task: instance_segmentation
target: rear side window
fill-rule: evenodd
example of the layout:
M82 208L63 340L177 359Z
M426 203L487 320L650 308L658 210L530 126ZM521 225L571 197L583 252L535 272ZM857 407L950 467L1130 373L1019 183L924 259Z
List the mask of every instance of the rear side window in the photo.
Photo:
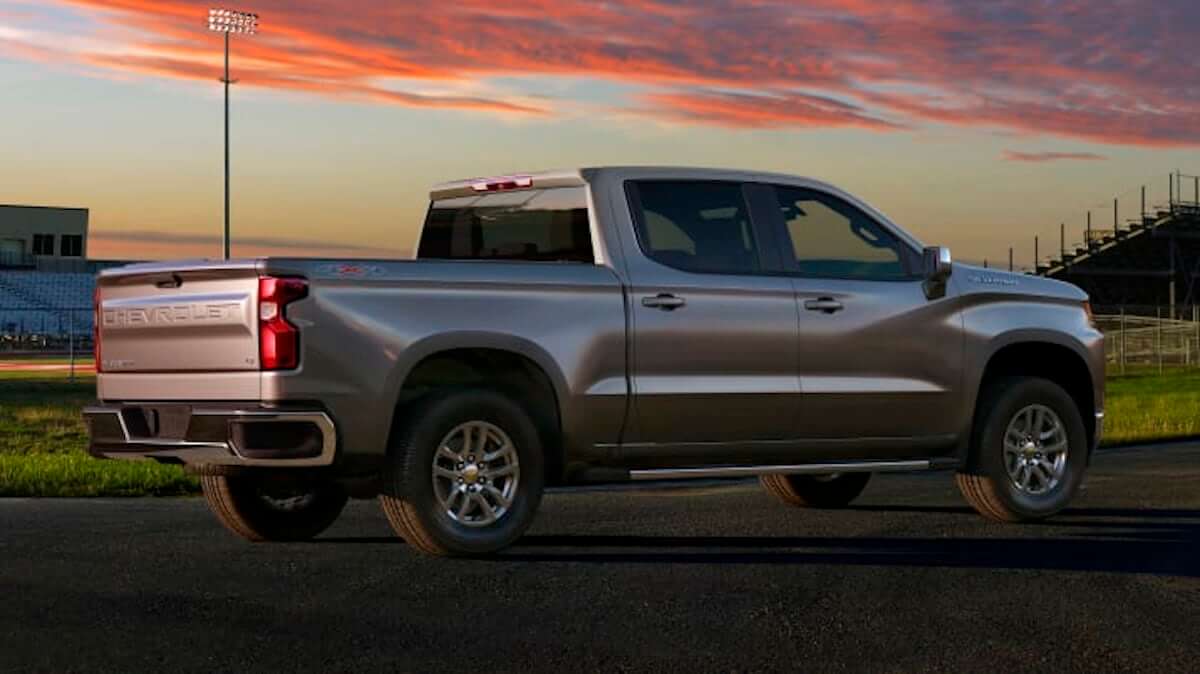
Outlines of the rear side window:
M629 188L639 241L645 254L653 260L678 269L695 272L753 274L762 270L752 225L740 183L701 181L641 181L630 183Z
M911 277L911 252L864 212L836 197L819 191L801 188L775 187L797 273L812 276L872 280L899 280Z
M423 259L481 259L594 263L587 205L586 187L579 186L533 190L518 190L434 201L431 205L421 236L417 257Z

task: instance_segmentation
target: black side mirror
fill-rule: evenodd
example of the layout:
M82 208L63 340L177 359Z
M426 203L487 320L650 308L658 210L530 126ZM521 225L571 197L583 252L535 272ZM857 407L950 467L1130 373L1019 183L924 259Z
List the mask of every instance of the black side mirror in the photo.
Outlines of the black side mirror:
M924 281L923 286L927 299L937 299L945 295L946 282L953 270L953 263L949 248L938 246L930 246L923 249L923 269Z

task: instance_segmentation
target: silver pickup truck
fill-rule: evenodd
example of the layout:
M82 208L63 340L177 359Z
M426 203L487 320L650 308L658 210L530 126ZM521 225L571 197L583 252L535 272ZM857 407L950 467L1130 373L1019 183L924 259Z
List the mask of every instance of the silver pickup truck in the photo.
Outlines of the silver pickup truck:
M417 549L434 554L481 555L509 546L529 526L547 485L758 475L767 491L791 506L844 507L860 494L873 472L953 469L965 498L983 515L1008 522L1045 518L1062 509L1077 491L1101 432L1104 394L1103 344L1084 293L1067 283L953 263L946 248L928 247L854 196L815 180L758 172L642 167L584 169L457 181L435 186L414 260L263 259L140 264L101 272L96 296L98 404L85 410L94 456L181 464L200 477L207 504L226 527L251 540L298 540L316 536L337 518L349 497L377 497L395 531Z

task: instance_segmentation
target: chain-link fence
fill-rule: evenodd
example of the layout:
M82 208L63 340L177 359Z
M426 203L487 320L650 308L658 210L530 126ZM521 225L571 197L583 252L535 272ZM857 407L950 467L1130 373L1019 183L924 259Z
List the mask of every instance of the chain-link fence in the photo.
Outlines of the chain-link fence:
M70 378L92 369L93 341L93 311L92 307L59 309L15 308L0 306L0 365L4 366L0 370L65 371Z

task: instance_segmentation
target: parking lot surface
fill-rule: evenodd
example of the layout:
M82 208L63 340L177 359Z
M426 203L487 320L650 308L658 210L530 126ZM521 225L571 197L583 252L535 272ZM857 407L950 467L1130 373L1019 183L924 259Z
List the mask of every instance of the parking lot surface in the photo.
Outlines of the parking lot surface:
M789 508L770 499L754 482L710 483L684 488L578 490L548 494L533 529L515 548L491 560L451 560L420 557L392 535L374 502L355 502L319 541L301 544L250 544L226 534L197 499L75 500L0 500L0 671L316 671L1015 671L1197 671L1200 651L1200 444L1108 451L1096 458L1084 493L1070 510L1045 525L1001 525L983 520L965 507L947 473L879 476L849 511L809 511Z

